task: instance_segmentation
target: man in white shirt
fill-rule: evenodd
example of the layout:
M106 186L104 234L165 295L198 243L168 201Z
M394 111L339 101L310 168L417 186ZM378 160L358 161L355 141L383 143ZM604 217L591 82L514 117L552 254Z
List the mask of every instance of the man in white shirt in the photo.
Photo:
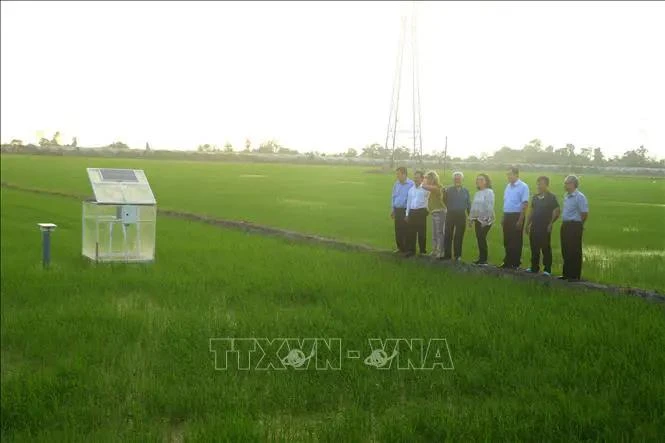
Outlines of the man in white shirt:
M500 267L506 269L517 269L521 263L521 258L523 243L523 229L526 211L529 200L529 190L528 185L519 179L519 169L516 167L511 167L507 174L508 182L504 192L504 197L503 218L502 222L504 241L505 255L503 263Z
M420 254L426 254L426 241L427 223L426 218L428 214L428 204L429 192L422 187L424 172L419 170L414 173L414 185L409 190L407 199L406 216L408 227L407 245L405 254L407 257L414 256L416 252L416 240L418 244Z

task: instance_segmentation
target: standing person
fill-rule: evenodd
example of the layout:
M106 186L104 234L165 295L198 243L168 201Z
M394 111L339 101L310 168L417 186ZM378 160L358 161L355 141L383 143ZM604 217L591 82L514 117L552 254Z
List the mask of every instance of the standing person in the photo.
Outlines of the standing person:
M588 216L588 202L586 197L578 190L579 182L578 178L573 175L569 175L564 182L566 193L563 199L562 224L560 233L561 237L561 248L563 260L563 274L559 279L575 282L579 281L581 277L582 257L582 242L583 228Z
M447 208L447 214L444 235L444 255L441 259L450 260L453 256L456 262L461 259L463 238L466 226L466 216L470 210L470 195L467 189L462 186L463 178L463 172L454 172L453 177L454 185L447 188L444 193L444 203Z
M407 177L407 167L398 167L396 170L396 181L393 186L392 193L391 208L391 217L394 221L395 239L397 249L393 252L398 253L402 253L406 252L407 236L408 227L406 223L406 210L408 194L409 189L414 185L413 181Z
M428 210L432 217L432 243L433 249L431 255L437 258L442 257L444 252L444 230L447 210L443 202L443 190L440 183L438 174L434 171L429 171L426 175L422 187L429 192L428 206Z
M525 230L529 237L531 253L531 266L525 271L531 273L538 273L539 269L541 250L543 259L543 274L547 276L551 275L552 258L551 239L552 228L555 221L559 218L560 210L558 202L555 196L548 189L550 181L547 176L542 176L537 179L537 184L538 194L533 196L531 203L531 210L528 217Z
M525 213L528 206L529 198L529 189L527 185L519 179L519 169L516 167L511 167L507 173L508 183L504 192L504 198L502 226L503 230L505 254L503 263L499 268L508 269L517 269L521 263L521 255L523 243L523 230L525 218Z
M478 245L479 257L473 264L480 265L487 265L488 255L487 235L495 220L494 204L495 198L490 179L487 174L479 174L476 179L477 192L475 193L470 212L469 221L469 228L473 223L475 226L475 232Z
M420 254L426 254L426 230L427 232L426 218L428 214L427 206L430 193L422 185L424 177L422 171L419 170L414 172L414 185L409 189L408 194L406 210L406 221L408 226L407 235L407 244L405 256L409 257L415 255L416 251L416 239L418 244Z

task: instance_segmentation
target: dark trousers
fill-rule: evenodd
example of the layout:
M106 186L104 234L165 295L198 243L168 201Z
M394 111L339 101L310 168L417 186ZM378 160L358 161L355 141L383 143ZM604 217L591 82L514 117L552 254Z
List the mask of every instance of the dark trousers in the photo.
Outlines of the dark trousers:
M395 240L398 251L404 252L406 251L408 232L408 226L405 219L406 215L406 208L394 208L394 218Z
M544 226L532 225L529 235L531 254L531 268L534 272L538 272L540 267L540 257L542 251L543 265L544 271L551 273L552 259L551 238L551 234L547 229L547 225Z
M461 257L462 251L463 238L466 227L466 210L448 210L444 232L444 258ZM452 246L454 246L454 250L453 252Z
M478 260L483 263L487 262L488 258L488 253L487 236L490 229L492 225L482 226L480 222L476 220L475 223L475 232L477 240L479 252L479 256Z
M413 209L409 210L407 243L406 252L411 253L416 253L416 243L418 243L420 254L426 254L426 243L427 221L428 210L425 208L420 209Z
M562 223L560 234L561 234L561 247L563 262L563 277L570 279L580 279L581 275L582 261L582 242L583 226L582 222L567 221Z
M503 262L505 266L514 267L518 267L521 263L521 255L523 244L523 230L516 226L520 213L505 213L502 225L503 230L505 254Z

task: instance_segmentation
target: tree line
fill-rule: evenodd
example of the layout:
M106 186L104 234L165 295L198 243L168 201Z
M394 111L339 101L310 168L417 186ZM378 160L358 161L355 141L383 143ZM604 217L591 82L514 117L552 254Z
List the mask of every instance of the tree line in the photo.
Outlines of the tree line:
M556 149L553 145L543 146L541 139L533 139L520 148L503 146L492 154L472 155L465 158L445 156L443 152L435 152L422 155L422 161L516 164L533 164L575 166L591 166L654 167L665 168L665 159L658 160L648 155L648 150L642 145L637 148L626 150L623 155L607 157L600 147L583 147L578 150L572 143ZM248 153L294 155L302 154L308 157L332 157L380 159L389 160L392 156L392 150L378 143L369 144L359 150L352 148L340 153L328 154L312 151L304 153L286 147L273 139L262 142L253 149L251 139L246 139L242 150L236 151L231 143L227 142L221 147L214 144L202 144L197 146L197 151L203 153ZM56 131L51 140L43 137L37 142L41 149L64 148L79 150L77 137L73 137L71 143L62 145L60 132ZM7 145L3 145L3 151L21 152L29 148L36 148L35 144L24 145L22 140L14 139ZM411 151L403 145L395 147L394 160L405 160L416 159ZM128 144L117 141L101 148L116 150L130 150ZM149 143L145 143L145 151L151 151Z

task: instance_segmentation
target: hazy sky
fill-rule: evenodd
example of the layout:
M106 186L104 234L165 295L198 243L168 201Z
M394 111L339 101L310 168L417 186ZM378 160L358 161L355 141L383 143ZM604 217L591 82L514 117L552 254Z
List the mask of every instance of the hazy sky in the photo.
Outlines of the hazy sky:
M148 140L153 148L195 149L198 144L230 142L239 150L248 136L255 145L270 138L299 151L337 152L385 140L401 15L412 8L408 2L1 2L1 115L2 141L18 138L35 142L40 130L49 138L58 129L67 143L75 134L82 146L105 145L117 140L141 149ZM423 138L424 152L441 151L446 134L449 138L449 153L454 156L494 151L503 145L520 147L535 136L557 148L573 142L577 147L600 146L607 154L619 154L644 144L653 156L665 157L665 4L656 2L506 2L418 2ZM410 129L411 111L410 84L405 80L400 129ZM409 65L405 65L405 77L410 78Z

